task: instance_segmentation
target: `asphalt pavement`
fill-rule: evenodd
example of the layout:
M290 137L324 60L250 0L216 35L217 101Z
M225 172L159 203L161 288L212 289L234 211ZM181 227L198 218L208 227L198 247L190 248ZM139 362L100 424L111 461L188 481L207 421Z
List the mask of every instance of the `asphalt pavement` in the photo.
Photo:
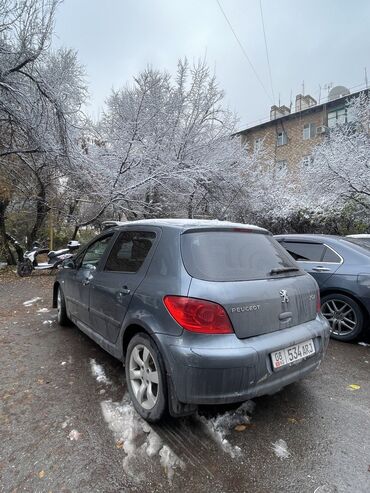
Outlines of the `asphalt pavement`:
M60 328L56 322L56 312L51 307L52 275L36 275L28 279L19 279L12 273L0 277L0 492L193 492L224 492L273 493L277 492L324 493L370 493L370 345L348 344L331 341L326 359L318 370L307 378L282 390L277 394L254 399L241 406L216 406L200 409L197 415L150 427L137 416L128 400L122 365L74 327ZM361 341L370 344L369 336Z

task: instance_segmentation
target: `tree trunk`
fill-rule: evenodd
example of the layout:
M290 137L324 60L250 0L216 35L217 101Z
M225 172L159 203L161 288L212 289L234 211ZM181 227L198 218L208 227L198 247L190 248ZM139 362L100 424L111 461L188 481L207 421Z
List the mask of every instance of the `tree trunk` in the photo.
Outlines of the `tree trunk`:
M193 218L193 200L195 195L195 191L194 191L190 194L188 204L188 218L191 219Z
M28 237L27 243L27 247L30 248L32 247L32 243L37 240L38 234L40 229L43 224L50 209L46 203L46 192L45 188L41 185L39 192L39 194L36 200L36 215L35 222L31 231Z
M151 192L150 187L146 190L144 202L144 207L143 216L145 219L150 218L151 214L150 215L149 209L151 201Z
M14 265L16 264L14 256L9 246L8 240L6 235L5 216L6 209L9 204L9 200L0 200L0 257L6 260L9 265Z
M74 231L72 235L71 240L75 240L77 236L79 229L79 225L76 225L74 229Z

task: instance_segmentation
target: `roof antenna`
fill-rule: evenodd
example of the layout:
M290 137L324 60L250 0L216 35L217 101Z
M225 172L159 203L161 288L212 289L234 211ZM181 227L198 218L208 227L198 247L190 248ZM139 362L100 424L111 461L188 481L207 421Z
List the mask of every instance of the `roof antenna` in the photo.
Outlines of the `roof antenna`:
M367 69L365 66L364 70L365 76L365 86L367 90L368 87L368 80L367 73Z
M303 79L302 84L302 94L304 97L305 93L305 84Z

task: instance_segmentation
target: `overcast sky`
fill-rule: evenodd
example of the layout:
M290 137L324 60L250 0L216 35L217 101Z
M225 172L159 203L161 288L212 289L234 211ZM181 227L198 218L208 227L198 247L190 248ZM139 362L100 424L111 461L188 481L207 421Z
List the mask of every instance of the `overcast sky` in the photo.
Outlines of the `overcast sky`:
M219 7L216 0L65 0L58 10L54 45L74 48L78 51L80 60L86 69L91 95L90 112L96 117L112 87L117 88L131 81L133 76L148 65L174 72L178 58L187 56L190 61L206 56L209 64L215 71L220 85L226 92L225 103L239 114L240 126L268 116L271 103L271 93L261 19L259 0L219 0L265 88L265 92L246 59ZM273 87L276 99L289 106L291 92L293 96L302 91L302 81L306 92L318 98L320 84L334 83L351 87L364 83L364 69L367 65L370 80L370 2L366 0L262 0L262 4L271 68ZM322 90L323 97L328 91Z

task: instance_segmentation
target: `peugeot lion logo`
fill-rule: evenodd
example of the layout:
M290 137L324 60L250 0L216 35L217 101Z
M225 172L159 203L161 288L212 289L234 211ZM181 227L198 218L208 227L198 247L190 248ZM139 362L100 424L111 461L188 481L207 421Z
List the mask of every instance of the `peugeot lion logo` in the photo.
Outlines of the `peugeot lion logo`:
M289 298L286 290L284 289L283 288L280 292L281 299L282 303L287 303L289 302Z

